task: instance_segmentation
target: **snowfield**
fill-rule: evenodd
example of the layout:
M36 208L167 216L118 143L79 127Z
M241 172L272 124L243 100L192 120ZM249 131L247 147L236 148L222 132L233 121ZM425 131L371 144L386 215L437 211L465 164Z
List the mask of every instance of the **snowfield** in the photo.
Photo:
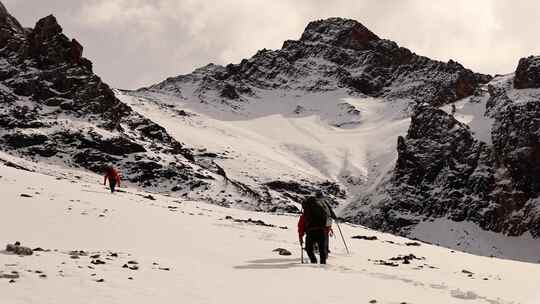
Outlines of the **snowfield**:
M354 196L373 184L393 167L397 156L396 145L398 136L405 134L410 123L406 110L409 104L406 100L391 101L367 97L352 97L344 91L308 94L304 92L278 91L260 91L259 97L240 102L234 100L236 108L226 104L197 102L195 97L183 98L173 95L154 92L117 92L117 97L141 114L166 128L172 136L191 147L206 148L210 152L225 153L226 157L216 161L225 169L229 177L247 184L254 184L278 180L289 180L330 181L337 182L347 189L350 200L355 200ZM189 116L178 115L179 111L185 111Z
M493 304L538 303L540 296L537 286L540 265L472 255L345 224L340 225L352 254L347 255L340 239L331 239L331 254L327 266L301 264L296 232L296 216L285 214L267 214L224 208L199 202L145 193L129 188L115 194L110 194L99 176L66 171L54 177L20 170L0 165L0 186L2 190L0 217L0 240L3 246L16 241L33 248L40 247L45 250L23 257L0 252L0 276L17 271L19 278L10 283L8 279L0 279L0 303L20 304L25 303L236 303L368 303L374 299L379 303L486 303ZM282 247L292 252L291 256L281 256L271 250ZM390 258L414 254L409 264ZM374 240L351 239L357 235L378 237ZM257 220L272 226L257 225ZM252 218L251 222L234 221Z
M306 180L312 182L329 180L337 183L347 190L347 199L341 202L338 213L350 203L372 193L389 175L396 165L398 136L405 136L410 124L409 110L410 100L391 100L357 96L352 98L346 91L309 93L286 90L257 90L257 96L224 104L219 97L210 102L201 102L189 84L177 84L183 94L162 93L153 91L123 92L116 91L117 97L142 115L165 127L174 138L188 145L222 155L216 162L226 170L228 177L253 186L275 180ZM486 256L492 256L536 263L540 258L540 241L529 236L511 237L482 230L474 223L458 223L442 218L435 221L425 221L411 231L409 236L453 249ZM489 97L487 85L480 87L480 94L462 99L454 103L455 109L454 117L469 126L476 139L491 144L491 131L494 119L484 114ZM489 85L511 87L513 73L495 78ZM452 104L441 107L448 113L452 113ZM527 98L535 98L532 91Z

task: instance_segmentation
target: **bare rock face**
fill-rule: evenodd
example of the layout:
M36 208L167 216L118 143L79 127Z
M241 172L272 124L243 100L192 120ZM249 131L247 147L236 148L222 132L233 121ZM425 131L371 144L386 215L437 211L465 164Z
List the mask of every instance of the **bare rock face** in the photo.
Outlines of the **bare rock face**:
M90 61L82 57L83 51L82 45L74 39L70 40L62 34L62 27L58 24L57 20L52 14L40 20L39 20L29 36L30 52L32 57L37 58L39 66L44 67L65 62L73 63L85 67L91 71L93 66Z
M377 191L348 206L348 219L374 228L405 234L420 221L442 217L457 221L467 221L476 223L483 229L516 236L529 232L535 237L540 237L540 178L540 102L535 97L539 92L530 91L530 97L525 97L512 89L510 84L520 80L509 79L508 84L495 81L487 86L486 117L492 118L491 135L492 144L477 140L468 126L458 121L450 114L429 105L417 106L411 118L411 123L406 137L399 137L397 146L398 158L394 169Z
M493 161L487 144L474 140L468 127L443 111L428 105L415 108L407 137L398 137L398 158L395 168L382 192L385 198L370 208L356 210L350 219L377 229L395 232L404 232L425 217L439 217L446 216L455 221L470 220L477 222L483 218L477 208L484 205L483 197L494 188L494 170L484 167ZM372 198L364 198L368 201Z
M360 23L354 20L338 18L329 18L329 19L310 22L306 28L300 40L305 42L326 43L339 47L361 50L367 48L370 42L380 40L380 38Z
M494 151L501 166L507 168L515 184L516 189L524 192L536 195L540 194L540 102L511 103L495 116L496 120L492 131Z
M24 35L24 29L17 20L10 15L2 3L0 3L0 48L7 47L12 50L18 48L20 44L19 38Z
M535 88L540 88L540 56L528 56L530 57L521 58L519 61L518 66L515 73L514 84L515 89Z
M8 253L12 253L18 255L31 255L33 254L33 250L31 248L23 246L17 243L13 244L7 244L6 246L6 250Z

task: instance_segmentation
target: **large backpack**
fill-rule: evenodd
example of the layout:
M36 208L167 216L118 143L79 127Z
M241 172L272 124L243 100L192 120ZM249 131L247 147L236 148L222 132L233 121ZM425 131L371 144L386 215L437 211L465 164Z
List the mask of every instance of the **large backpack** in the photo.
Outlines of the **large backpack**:
M307 231L321 228L325 228L327 224L328 215L326 211L321 204L318 203L316 197L308 197L303 204L304 212L305 230Z
M327 227L331 227L333 222L333 218L335 218L335 215L330 206L327 199L325 198L319 197L318 199L317 197L317 202L323 209L326 214L327 219L326 222L325 226Z

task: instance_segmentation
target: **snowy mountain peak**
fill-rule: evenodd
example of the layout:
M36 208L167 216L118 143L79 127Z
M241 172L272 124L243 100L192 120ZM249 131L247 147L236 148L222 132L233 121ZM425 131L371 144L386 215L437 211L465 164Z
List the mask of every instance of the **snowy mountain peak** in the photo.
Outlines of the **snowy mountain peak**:
M34 28L34 35L40 37L44 40L49 39L53 37L58 34L62 33L63 31L62 27L58 23L56 17L51 14L39 20L36 24Z
M58 24L57 20L52 14L39 20L28 36L29 50L32 56L37 59L40 65L44 67L61 63L66 61L85 68L92 71L92 63L87 59L82 57L83 51L83 46L75 39L69 40L63 33L62 27Z
M322 92L346 90L352 95L365 95L373 97L384 97L388 99L406 99L438 105L446 104L473 94L474 90L480 85L490 80L491 76L475 73L452 61L446 63L419 56L389 40L381 39L357 21L339 18L331 18L310 22L299 40L286 40L280 50L260 50L252 57L237 64L229 64L225 66L210 65L196 70L191 74L170 78L145 90L167 93L185 97L185 93L194 89L200 101L216 104L233 100L244 101L254 96L260 96L260 89L265 91L279 89L291 91Z
M363 25L355 20L335 17L322 20L313 21L309 23L299 41L318 43L325 43L341 47L362 50L372 41L380 40L380 38Z

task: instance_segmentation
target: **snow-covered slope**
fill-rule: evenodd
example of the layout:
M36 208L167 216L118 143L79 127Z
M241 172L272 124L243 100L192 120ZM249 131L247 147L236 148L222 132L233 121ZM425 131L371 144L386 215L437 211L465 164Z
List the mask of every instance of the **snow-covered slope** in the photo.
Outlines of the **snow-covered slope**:
M18 276L11 284L9 279L0 279L0 302L14 304L41 303L180 303L368 303L374 299L378 303L489 303L507 304L514 303L533 304L540 300L536 280L540 273L539 265L471 255L345 224L341 228L351 251L347 256L340 239L331 239L331 255L327 266L301 264L295 228L297 216L250 212L158 195L150 199L146 193L130 188L112 195L100 184L100 176L73 178L67 171L64 179L28 172L0 165L0 186L2 190L2 203L0 207L0 240L3 245L17 241L33 248L40 247L45 251L35 251L33 256L19 256L0 251L0 275ZM283 257L272 251L278 247L288 249L293 255ZM408 264L391 258L413 254ZM350 238L357 235L378 237L372 241ZM258 219L273 226L256 225ZM381 260L398 266L382 265ZM252 222L234 222L249 218Z
M354 194L374 182L396 159L395 139L407 129L409 122L406 111L407 101L390 102L370 97L352 97L345 92L338 92L310 94L278 90L269 93L263 98L249 98L241 112L232 111L227 105L221 107L182 99L170 95L150 92L119 94L121 100L143 115L166 127L167 131L189 145L223 155L214 160L224 168L229 177L257 187L277 180L286 181L301 181L312 184L319 184L329 181L341 185L347 190L347 194ZM177 115L182 111L190 115Z
M533 261L537 242L529 238L540 236L538 206L540 163L538 91L538 57L522 58L515 74L496 78L486 85L492 77L472 72L454 61L441 62L417 55L391 41L382 39L354 20L335 18L311 22L298 40L287 40L279 51L263 50L237 64L222 66L212 64L137 91L112 91L92 70L92 63L82 56L83 48L76 40L67 38L53 16L44 17L32 28L22 28L0 3L0 149L0 163L9 164L14 156L25 158L14 162L33 171L62 178L67 168L81 180L109 165L117 166L128 185L163 194L255 211L299 212L299 201L321 188L349 220L382 230L402 233L476 253ZM502 233L496 237L488 233L475 232L474 241L465 237L474 227ZM510 247L525 242L532 243L525 252L512 251ZM451 227L451 233L434 227ZM503 235L524 236L518 240Z

